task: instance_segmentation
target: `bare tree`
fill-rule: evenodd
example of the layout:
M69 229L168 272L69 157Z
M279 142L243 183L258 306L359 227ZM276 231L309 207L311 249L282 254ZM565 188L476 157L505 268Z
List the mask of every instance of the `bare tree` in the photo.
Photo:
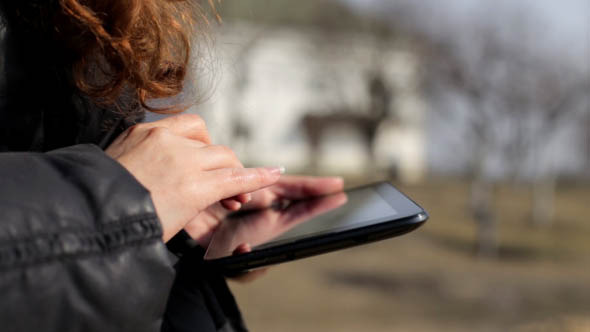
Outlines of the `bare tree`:
M458 42L449 35L448 40L435 40L429 51L425 81L429 95L436 104L440 105L450 98L459 100L468 108L464 141L471 149L470 173L472 181L472 199L471 209L478 228L477 243L478 254L494 257L497 253L496 217L493 210L494 184L498 178L507 178L516 182L531 181L534 201L531 213L534 223L548 224L552 218L553 196L556 174L551 168L546 146L562 123L575 120L582 115L584 97L588 90L588 74L575 72L577 67L562 63L561 58L543 55L537 50L531 35L530 27L521 22L514 25L510 35L503 34L493 25L483 25L471 28L472 35L468 43ZM502 162L502 167L494 172L490 172L491 157ZM445 110L443 116L451 116L455 110L445 107L436 107Z

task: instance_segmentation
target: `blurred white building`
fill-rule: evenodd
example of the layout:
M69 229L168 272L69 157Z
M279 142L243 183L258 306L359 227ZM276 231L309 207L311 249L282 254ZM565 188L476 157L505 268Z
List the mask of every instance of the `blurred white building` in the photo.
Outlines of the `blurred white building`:
M339 32L325 32L312 29L261 26L246 24L226 24L220 28L214 44L216 54L212 57L220 61L213 65L214 88L211 97L191 110L205 117L215 143L230 145L246 165L284 165L291 174L308 170L314 158L302 120L305 114L328 115L338 112L368 114L369 96L367 78L372 71L379 70L393 96L387 116L381 119L371 146L367 146L357 123L351 121L323 127L322 137L315 162L322 173L345 174L361 174L378 170L395 172L402 181L419 181L426 173L426 153L424 109L419 92L418 58L412 50L412 44L402 41L384 43L373 35Z

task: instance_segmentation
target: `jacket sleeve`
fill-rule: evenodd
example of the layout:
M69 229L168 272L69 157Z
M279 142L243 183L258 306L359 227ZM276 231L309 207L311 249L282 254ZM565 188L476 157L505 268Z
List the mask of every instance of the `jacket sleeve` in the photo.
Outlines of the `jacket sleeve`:
M166 248L161 239L162 231L148 191L142 186L124 168L94 145L78 145L46 153L0 153L0 331L159 331L165 306L174 276Z

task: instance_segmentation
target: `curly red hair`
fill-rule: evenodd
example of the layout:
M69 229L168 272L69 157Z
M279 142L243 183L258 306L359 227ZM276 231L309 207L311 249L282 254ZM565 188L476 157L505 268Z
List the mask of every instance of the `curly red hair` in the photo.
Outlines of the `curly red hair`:
M80 91L100 104L115 105L123 92L132 94L145 109L161 113L180 111L179 106L167 107L155 107L148 105L148 100L175 96L181 92L187 74L193 36L199 29L207 26L207 15L195 0L23 0L7 2L1 5L17 21L21 28L30 31L36 36L45 36L52 41L52 57L71 73L71 82ZM213 0L207 0L214 13L215 7Z
M72 65L73 82L80 91L102 102L114 103L124 88L132 89L140 104L146 109L161 113L179 111L178 107L155 108L146 104L149 99L175 96L182 91L190 57L191 43L191 35L197 30L195 24L201 19L206 22L206 17L195 2L176 0L59 0L62 11L56 18L55 24L58 37L66 42L67 47L77 55ZM214 3L209 0L210 6L215 9Z

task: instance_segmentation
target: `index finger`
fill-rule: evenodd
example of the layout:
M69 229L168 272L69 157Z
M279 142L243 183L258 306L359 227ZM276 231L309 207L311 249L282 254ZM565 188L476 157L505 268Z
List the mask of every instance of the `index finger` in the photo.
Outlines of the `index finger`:
M283 176L272 189L273 193L281 197L289 199L301 199L330 194L342 191L344 187L344 182L342 178L338 177L324 177L302 176Z
M280 167L268 167L264 168L229 168L219 169L211 171L213 174L212 180L217 184L213 187L217 189L217 201L221 200L245 193L250 193L267 187L277 182L284 171L284 168Z

